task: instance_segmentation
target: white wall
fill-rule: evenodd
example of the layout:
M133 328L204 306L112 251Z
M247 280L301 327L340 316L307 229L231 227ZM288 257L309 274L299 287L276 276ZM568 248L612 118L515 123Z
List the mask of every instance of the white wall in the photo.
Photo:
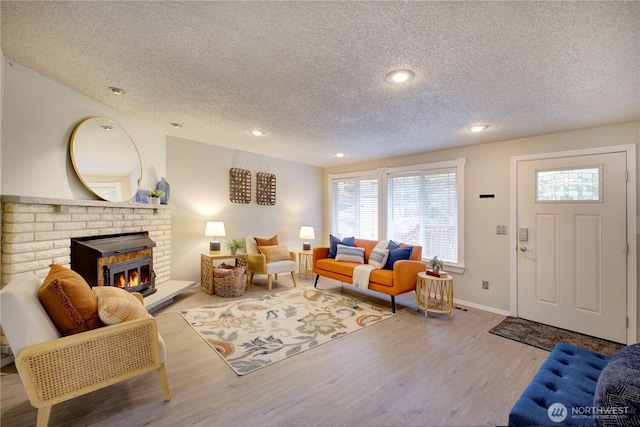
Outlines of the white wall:
M4 87L4 70L5 62L4 55L2 50L0 50L0 194L2 194L2 161L3 157L2 140L2 133L3 111ZM0 237L2 232L1 220L0 223Z
M287 161L177 138L167 137L167 180L171 186L172 228L172 255L171 270L175 279L200 281L200 254L208 251L211 238L204 236L205 223L209 220L224 221L227 237L220 239L224 251L226 241L232 238L243 238L247 236L270 237L277 233L279 242L286 245L293 251L301 251L303 242L298 238L300 226L309 225L315 228L316 240L311 242L313 247L319 245L322 239L322 201L323 169ZM229 168L239 168L251 171L252 181L252 199L250 204L231 203L229 199ZM276 204L272 206L257 205L255 201L256 172L263 172L276 175Z
M106 117L120 124L136 143L142 159L143 169L142 188L155 188L156 183L166 172L166 136L121 115L105 105L99 103L3 57L2 108L2 144L0 194L68 199L95 199L92 193L86 190L76 175L71 162L68 149L71 134L75 126L83 119L92 116Z
M4 68L5 62L3 53L0 49L0 191L2 188L2 137L2 119L4 91Z
M496 225L510 225L510 163L513 156L625 144L637 144L640 140L640 121L624 124L487 144L428 153L406 157L391 158L379 161L347 165L326 170L325 174L359 170L366 170L386 166L391 167L451 160L461 157L466 157L465 180L465 244L466 271L461 275L454 275L456 299L505 312L509 312L510 290L509 276L510 268L510 237L496 234ZM495 194L495 199L480 199L479 194ZM482 280L487 280L491 283L488 291L481 288ZM325 227L329 231L329 215L325 208ZM327 191L325 178L325 201ZM640 331L640 314L638 327Z

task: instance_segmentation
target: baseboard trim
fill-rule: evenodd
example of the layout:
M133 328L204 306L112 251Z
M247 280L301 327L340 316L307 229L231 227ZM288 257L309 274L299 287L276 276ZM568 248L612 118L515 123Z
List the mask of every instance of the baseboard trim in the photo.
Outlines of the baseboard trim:
M454 298L454 305L460 305L489 312L505 316L509 316L511 313L507 310L503 310L488 306L478 304L457 299Z

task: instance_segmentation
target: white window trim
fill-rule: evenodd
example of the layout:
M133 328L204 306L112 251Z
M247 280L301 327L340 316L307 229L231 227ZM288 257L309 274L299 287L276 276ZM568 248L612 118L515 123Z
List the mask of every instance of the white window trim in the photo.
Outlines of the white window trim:
M456 174L458 207L457 211L458 241L458 262L454 264L448 263L444 267L446 271L462 274L465 269L465 262L464 227L465 197L464 190L466 158L457 158L456 160L388 168L384 167L373 170L358 171L334 174L328 174L328 216L329 230L333 229L331 210L331 204L333 200L332 188L334 180L361 179L369 177L378 179L378 222L379 226L378 235L380 240L387 235L387 208L386 204L387 176L402 173L431 171L441 169L456 169ZM424 262L429 260L423 258Z

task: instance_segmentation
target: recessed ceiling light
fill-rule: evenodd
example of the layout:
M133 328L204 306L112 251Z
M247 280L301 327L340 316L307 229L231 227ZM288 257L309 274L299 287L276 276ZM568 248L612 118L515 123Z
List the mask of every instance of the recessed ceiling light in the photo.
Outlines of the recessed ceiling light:
M182 124L175 122L174 122L170 124L173 128L182 128L183 126Z
M415 77L415 73L410 70L402 69L404 70L397 70L390 73L385 78L387 82L394 84L398 84L405 83L411 81Z
M256 129L251 131L251 134L255 136L262 136L266 133L264 131Z
M489 128L491 126L487 125L475 125L468 128L471 132L480 132L485 130Z
M338 152L340 153L336 153L335 156L339 158L340 158L344 157L344 153Z
M118 95L123 95L126 93L123 89L116 87L109 87L109 90L111 90L113 94Z
M101 128L106 131L111 131L113 128L113 126L109 125L102 125Z

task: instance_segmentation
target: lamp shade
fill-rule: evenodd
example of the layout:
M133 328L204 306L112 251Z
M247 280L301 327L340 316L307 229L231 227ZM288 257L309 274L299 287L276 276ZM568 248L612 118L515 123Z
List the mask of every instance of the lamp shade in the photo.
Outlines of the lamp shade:
M211 236L215 239L210 242L210 252L216 252L220 251L220 242L215 238L220 237L226 236L224 225L223 221L207 221L205 229L205 236Z
M224 222L220 221L207 221L205 229L205 236L221 237L225 237L226 235L224 224Z
M314 228L311 226L301 226L299 236L300 239L308 240L312 240L315 239ZM311 246L309 242L305 241L303 244L303 250L307 251L311 250Z
M300 239L307 239L311 240L315 239L314 228L311 226L301 226L299 236Z

